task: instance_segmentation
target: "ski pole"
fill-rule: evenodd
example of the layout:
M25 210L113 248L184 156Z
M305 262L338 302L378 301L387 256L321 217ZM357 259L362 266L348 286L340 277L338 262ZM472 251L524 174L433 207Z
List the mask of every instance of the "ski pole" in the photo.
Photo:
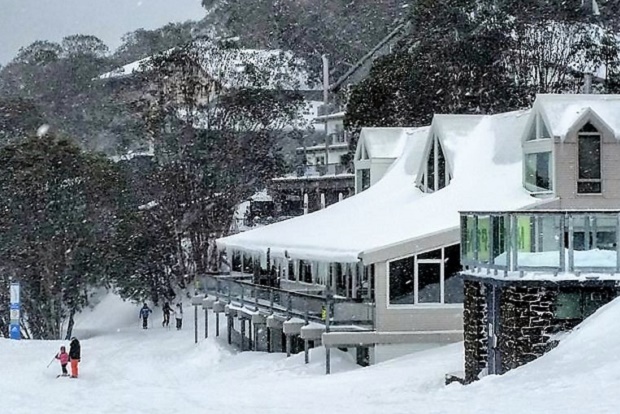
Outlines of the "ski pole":
M49 368L54 361L55 361L56 357L55 355L47 366L46 368Z

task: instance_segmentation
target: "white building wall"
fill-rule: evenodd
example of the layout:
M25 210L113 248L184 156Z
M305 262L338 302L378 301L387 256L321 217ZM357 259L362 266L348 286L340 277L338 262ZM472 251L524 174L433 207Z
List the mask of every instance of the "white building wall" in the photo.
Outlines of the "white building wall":
M387 262L375 263L375 292L376 314L376 331L390 332L425 331L463 331L463 304L394 305L388 306L388 295Z
M370 351L371 365L383 362L416 352L424 351L429 349L436 348L445 344L414 343L413 343L411 344L405 344L377 345Z

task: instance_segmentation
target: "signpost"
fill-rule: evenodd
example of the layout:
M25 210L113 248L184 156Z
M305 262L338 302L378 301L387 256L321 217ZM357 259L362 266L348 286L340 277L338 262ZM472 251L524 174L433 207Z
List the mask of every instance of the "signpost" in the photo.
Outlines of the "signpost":
M20 287L19 283L12 282L10 286L10 324L9 335L11 339L17 340L21 340L20 321Z

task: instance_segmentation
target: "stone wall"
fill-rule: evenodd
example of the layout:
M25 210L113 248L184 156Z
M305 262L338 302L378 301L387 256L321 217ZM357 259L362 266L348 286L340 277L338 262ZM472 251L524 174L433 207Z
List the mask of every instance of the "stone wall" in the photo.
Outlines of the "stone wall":
M500 306L500 325L498 342L500 350L502 366L502 373L532 361L547 352L555 344L548 342L556 327L553 311L558 288L515 286L505 286L502 291Z
M466 280L464 284L464 335L465 357L465 382L470 383L478 379L480 374L487 367L487 357L488 335L487 306L485 298L485 285L481 282Z
M478 379L489 366L489 350L488 333L490 297L485 294L493 288L489 283L495 283L499 293L499 326L494 327L501 364L495 371L502 373L528 363L541 356L557 345L557 341L551 339L555 333L570 330L582 321L582 318L572 319L557 319L556 314L559 293L579 292L585 298L595 294L599 299L596 308L618 296L619 285L612 281L555 283L551 282L515 282L499 283L495 281L476 279L465 280L464 320L465 360L465 382L470 383ZM585 316L594 311L592 307Z

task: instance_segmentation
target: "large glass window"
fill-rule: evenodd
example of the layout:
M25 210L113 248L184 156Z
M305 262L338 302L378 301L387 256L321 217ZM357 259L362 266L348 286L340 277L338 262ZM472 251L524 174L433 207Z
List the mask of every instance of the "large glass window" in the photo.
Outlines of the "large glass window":
M588 123L580 132L578 136L578 174L577 191L581 194L594 194L602 192L602 185L601 180L602 176L601 169L601 136L592 125Z
M460 247L459 244L394 261L389 263L389 300L391 305L408 304L455 303L463 303L463 282L460 273Z
M525 181L526 187L529 191L538 192L552 191L552 175L551 152L541 152L539 153L531 153L525 155Z

